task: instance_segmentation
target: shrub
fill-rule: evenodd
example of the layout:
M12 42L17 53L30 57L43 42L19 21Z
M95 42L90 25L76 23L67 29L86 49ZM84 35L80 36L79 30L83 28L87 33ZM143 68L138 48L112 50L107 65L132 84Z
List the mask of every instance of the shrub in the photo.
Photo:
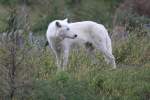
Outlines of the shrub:
M137 65L144 64L148 62L149 56L147 55L145 55L145 53L147 54L148 52L148 48L149 50L150 45L148 41L149 39L148 34L143 35L142 30L136 30L130 33L129 34L128 39L123 41L116 44L115 44L116 46L114 51L114 55L115 53L117 63L132 64Z

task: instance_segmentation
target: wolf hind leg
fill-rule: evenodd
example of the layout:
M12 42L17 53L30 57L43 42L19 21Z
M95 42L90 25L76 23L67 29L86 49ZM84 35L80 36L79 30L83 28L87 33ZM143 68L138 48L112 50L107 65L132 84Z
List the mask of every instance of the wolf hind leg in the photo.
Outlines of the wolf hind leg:
M102 44L98 44L97 47L97 48L103 55L104 53L105 60L106 58L107 63L111 64L113 67L114 68L116 68L115 58L111 52L112 51L109 51L106 47L106 46L101 43Z

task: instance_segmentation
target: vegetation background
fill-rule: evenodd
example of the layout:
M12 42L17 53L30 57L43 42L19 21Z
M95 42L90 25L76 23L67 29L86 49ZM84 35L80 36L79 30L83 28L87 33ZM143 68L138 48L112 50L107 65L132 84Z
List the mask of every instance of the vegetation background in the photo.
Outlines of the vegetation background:
M0 0L0 100L150 100L150 9L150 0ZM57 69L54 56L49 47L44 48L46 30L49 23L56 19L63 19L67 17L72 22L87 20L91 20L105 25L109 32L113 43L113 52L116 58L117 65L117 69L113 70L112 71L111 66L107 65L100 54L96 51L96 57L100 62L94 65L93 65L90 58L84 53L84 49L80 48L80 50L73 49L69 59L69 63L67 67L67 71L57 73Z

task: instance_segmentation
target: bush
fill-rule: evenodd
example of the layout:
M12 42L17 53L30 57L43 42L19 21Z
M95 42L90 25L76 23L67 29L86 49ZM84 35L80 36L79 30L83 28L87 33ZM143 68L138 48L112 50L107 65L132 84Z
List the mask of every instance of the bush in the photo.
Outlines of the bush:
M11 5L16 3L18 1L16 0L0 0L0 3L6 5Z
M114 52L114 53L116 57L116 62L119 63L130 64L128 65L132 64L135 65L139 65L143 64L148 63L149 56L145 55L145 52L147 55L148 51L149 47L150 49L150 45L148 41L149 40L147 34L143 36L141 35L143 34L141 29L139 33L139 29L138 31L134 31L130 33L129 34L128 39L123 41L124 42L120 42L114 45L116 45ZM140 33L140 37L139 35Z
M70 76L65 72L61 72L54 75L53 74L53 78L49 80L37 80L35 83L35 85L32 98L35 100L66 100L64 99L71 100L96 100L96 96L93 95L93 93L95 93L90 90L89 89L88 84L85 82L77 80Z

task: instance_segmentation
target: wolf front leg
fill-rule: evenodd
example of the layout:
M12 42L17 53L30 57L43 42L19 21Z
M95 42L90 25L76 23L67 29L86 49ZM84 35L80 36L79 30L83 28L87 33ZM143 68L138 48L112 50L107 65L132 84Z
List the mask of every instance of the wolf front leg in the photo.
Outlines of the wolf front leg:
M56 63L58 70L61 70L62 66L61 65L62 61L61 60L61 52L60 52L57 50L53 49L54 55L55 53Z
M51 47L56 59L55 58L56 62L56 63L58 70L62 70L62 55L61 51L62 51L60 47L61 46L56 45L55 43L51 42Z
M69 46L66 46L63 51L63 62L62 66L64 71L65 71L67 67L69 54L70 48Z

